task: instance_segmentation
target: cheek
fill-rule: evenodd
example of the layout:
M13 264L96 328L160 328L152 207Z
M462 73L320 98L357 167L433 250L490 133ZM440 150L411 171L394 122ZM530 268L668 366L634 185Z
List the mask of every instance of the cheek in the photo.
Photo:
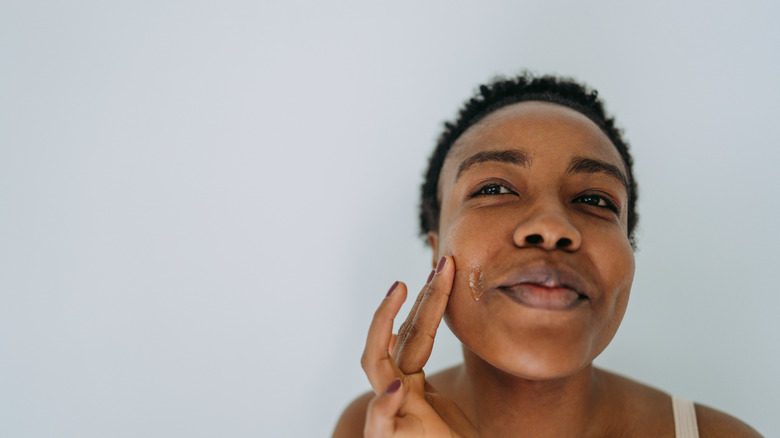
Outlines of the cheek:
M450 226L445 232L439 246L439 254L452 256L455 264L456 273L451 298L467 295L474 301L479 301L484 293L485 281L485 269L490 266L491 261L495 261L490 249L498 247L491 240L490 236L478 233L479 224L472 224L462 220Z
M472 325L478 324L477 306L483 298L485 287L485 268L490 265L491 258L489 240L482 236L478 238L473 237L478 235L468 223L458 222L449 227L445 232L439 246L440 254L452 256L456 271L453 286L445 316L445 321L456 336L473 331Z
M608 270L605 277L613 280L611 282L607 282L612 290L618 291L616 299L617 303L623 303L625 307L633 280L635 271L635 257L629 243L626 240L625 244L617 248L604 250L606 254L611 255L605 263Z
M635 271L635 260L633 251L626 239L625 245L617 247L602 248L598 251L604 255L601 259L599 271L605 288L603 318L605 335L600 344L601 349L605 348L614 336L618 329L626 310Z

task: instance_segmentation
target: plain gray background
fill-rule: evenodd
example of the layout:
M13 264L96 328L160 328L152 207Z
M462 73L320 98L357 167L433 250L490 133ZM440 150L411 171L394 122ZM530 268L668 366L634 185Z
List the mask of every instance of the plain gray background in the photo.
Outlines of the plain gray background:
M365 333L374 309L394 279L404 280L416 291L427 276L431 256L416 235L417 194L425 162L442 125L482 81L523 70L570 75L597 88L632 145L641 195L637 273L627 314L618 335L596 364L740 417L768 436L779 436L780 376L778 263L780 96L780 9L775 2L422 1L418 2L94 1L0 1L0 434L4 437L309 437L329 435L343 406L369 386L358 364ZM459 344L444 328L428 367L429 372L460 361Z

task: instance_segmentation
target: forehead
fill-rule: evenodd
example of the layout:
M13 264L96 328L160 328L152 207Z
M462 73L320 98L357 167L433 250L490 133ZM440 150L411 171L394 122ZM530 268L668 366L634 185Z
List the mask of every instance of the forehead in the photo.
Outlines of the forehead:
M525 151L534 165L540 162L559 162L565 165L571 156L583 156L602 160L613 164L625 172L625 165L616 148L599 127L586 116L576 110L557 104L546 102L529 101L513 104L495 111L467 129L453 145L445 160L442 172L442 178L451 178L462 161L479 152L493 150L520 149Z

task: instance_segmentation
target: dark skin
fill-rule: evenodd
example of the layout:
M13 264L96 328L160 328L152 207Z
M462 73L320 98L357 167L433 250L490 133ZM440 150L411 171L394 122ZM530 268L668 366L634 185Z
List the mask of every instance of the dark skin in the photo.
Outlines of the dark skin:
M674 437L674 422L669 395L645 385L593 367L591 362L612 340L625 311L634 272L634 255L627 237L625 167L615 148L594 123L574 110L550 103L524 102L499 109L468 129L456 142L445 161L439 181L441 212L439 230L428 235L436 271L420 293L397 337L392 334L393 321L408 292L405 284L399 283L381 303L370 326L362 363L374 391L355 400L341 417L333 437L600 437L623 436ZM426 378L423 371L442 317L463 345L464 363ZM696 405L700 437L761 436L739 420L709 408Z

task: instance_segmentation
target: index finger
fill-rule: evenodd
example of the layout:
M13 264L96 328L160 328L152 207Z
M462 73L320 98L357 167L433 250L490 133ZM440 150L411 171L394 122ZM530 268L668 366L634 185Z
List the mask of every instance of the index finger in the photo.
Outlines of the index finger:
M425 288L419 303L416 307L414 315L402 330L397 341L397 348L396 363L399 369L405 374L420 372L430 356L438 327L444 314L453 284L455 270L454 261L451 257L444 256L440 261L437 267L435 275L430 284Z
M399 376L393 359L388 351L392 336L393 321L406 297L406 284L397 281L390 290L374 314L368 333L365 348L361 360L361 364L374 390L378 395L391 382Z

